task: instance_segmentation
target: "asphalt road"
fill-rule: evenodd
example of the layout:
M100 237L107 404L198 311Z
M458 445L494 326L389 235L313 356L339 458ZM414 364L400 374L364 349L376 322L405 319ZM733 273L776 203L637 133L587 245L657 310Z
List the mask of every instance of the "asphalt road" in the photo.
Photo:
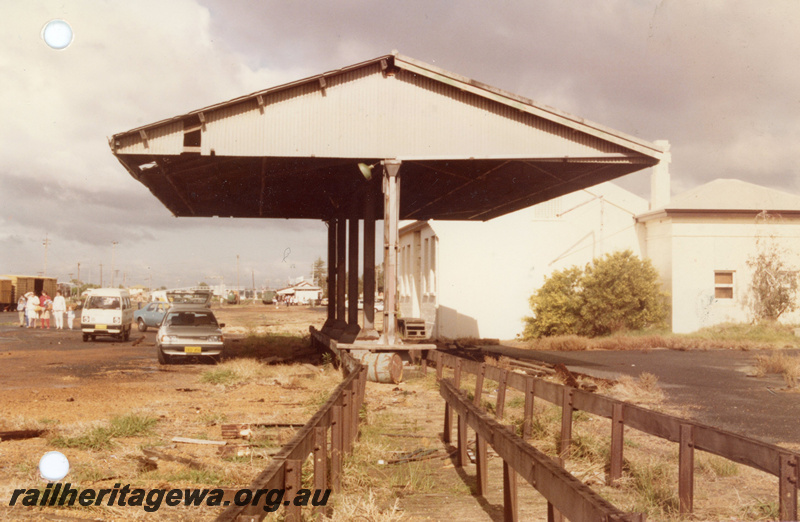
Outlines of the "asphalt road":
M662 349L647 351L601 351L567 352L536 351L502 346L483 346L482 349L526 360L565 364L570 370L604 378L616 378L622 375L637 377L645 371L654 374L671 402L689 406L688 416L703 423L773 443L800 445L800 393L781 391L786 385L779 376L752 377L756 355L766 352L721 350L695 351L678 351ZM800 356L800 350L785 350L796 356Z

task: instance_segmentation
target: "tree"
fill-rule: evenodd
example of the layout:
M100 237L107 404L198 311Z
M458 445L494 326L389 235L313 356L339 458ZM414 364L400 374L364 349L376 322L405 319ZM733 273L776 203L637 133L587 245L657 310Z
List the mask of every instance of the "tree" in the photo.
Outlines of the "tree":
M636 256L628 249L596 259L587 267L581 281L583 289L581 315L583 319L583 335L605 335L622 330L638 330L659 325L665 320L667 313L664 296L660 289L657 272L649 259L643 260Z
M323 292L323 297L328 297L328 291L327 284L328 276L325 261L319 256L312 264L312 280L313 284L322 288Z
M595 259L583 269L576 266L553 273L529 300L534 316L526 318L525 336L529 338L556 335L576 334L594 336L605 335L622 330L637 330L661 325L667 316L665 296L661 291L657 273L650 260L642 260L627 249Z
M788 253L786 249L779 246L773 236L756 236L756 253L748 258L747 266L753 270L750 291L747 301L756 321L776 321L783 313L794 311L797 307L798 277L796 269L789 266L784 260ZM776 218L763 211L756 219L764 224L768 225L774 222Z

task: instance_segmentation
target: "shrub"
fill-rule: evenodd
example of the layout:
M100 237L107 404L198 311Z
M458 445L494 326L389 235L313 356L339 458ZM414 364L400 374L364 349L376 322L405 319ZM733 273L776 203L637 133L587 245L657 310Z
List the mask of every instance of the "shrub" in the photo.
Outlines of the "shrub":
M642 260L627 249L595 259L582 270L577 266L553 273L529 300L534 316L526 318L525 337L530 338L557 335L577 335L600 336L626 330L638 330L662 325L667 315L665 295L661 292L657 273L650 260Z

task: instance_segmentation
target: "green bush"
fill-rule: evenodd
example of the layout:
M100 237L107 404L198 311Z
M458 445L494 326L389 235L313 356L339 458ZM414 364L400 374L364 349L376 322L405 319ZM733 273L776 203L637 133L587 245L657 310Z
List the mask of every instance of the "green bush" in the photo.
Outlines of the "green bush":
M599 336L626 330L640 330L645 328L662 326L667 314L666 295L661 292L657 273L650 260L642 260L628 250L596 258L583 269L576 266L553 273L529 300L534 316L526 318L525 338L559 335L576 335Z

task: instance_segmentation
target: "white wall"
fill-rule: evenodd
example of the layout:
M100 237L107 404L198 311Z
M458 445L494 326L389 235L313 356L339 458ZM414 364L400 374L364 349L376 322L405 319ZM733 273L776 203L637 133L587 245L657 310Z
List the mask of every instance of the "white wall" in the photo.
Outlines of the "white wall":
M788 250L783 261L796 269L800 269L800 221L788 220L768 225L758 224L752 218L673 218L672 229L673 236L672 295L673 312L672 328L675 333L686 333L724 322L749 322L752 318L747 304L753 272L747 265L748 258L756 253L756 236L768 241L773 237L775 246ZM734 271L734 299L715 299L714 272L724 270ZM795 323L800 321L800 313L795 312L781 317L782 322Z
M474 337L512 339L524 329L523 318L530 315L529 298L553 270L588 263L593 257L619 250L630 249L640 256L640 244L633 215L647 210L647 201L610 183L605 183L584 191L579 191L548 202L485 222L432 221L415 236L413 230L401 235L401 266L400 282L402 315L417 317L416 312L431 318L430 310L436 308L432 331L436 338ZM436 295L418 306L412 297L418 290L419 275L415 277L414 243L428 238L433 231L438 237L437 282Z

